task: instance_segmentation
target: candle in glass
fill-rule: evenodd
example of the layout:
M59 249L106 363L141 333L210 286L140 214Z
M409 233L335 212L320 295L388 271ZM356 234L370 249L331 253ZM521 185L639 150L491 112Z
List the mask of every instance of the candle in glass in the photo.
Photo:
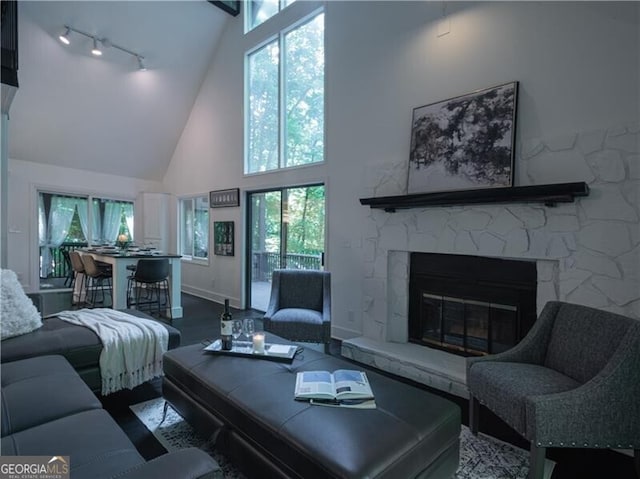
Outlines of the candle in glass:
M255 333L253 337L253 345L254 353L264 354L265 350L265 337L264 333Z

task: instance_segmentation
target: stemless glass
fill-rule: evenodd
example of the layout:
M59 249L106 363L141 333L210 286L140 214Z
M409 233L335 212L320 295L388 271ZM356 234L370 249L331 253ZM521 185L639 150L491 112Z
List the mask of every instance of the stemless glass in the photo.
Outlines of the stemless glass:
M242 320L237 319L232 321L232 335L235 341L239 338L243 331L243 324Z
M250 342L252 341L253 334L255 333L255 324L253 319L245 319L244 322L244 333Z

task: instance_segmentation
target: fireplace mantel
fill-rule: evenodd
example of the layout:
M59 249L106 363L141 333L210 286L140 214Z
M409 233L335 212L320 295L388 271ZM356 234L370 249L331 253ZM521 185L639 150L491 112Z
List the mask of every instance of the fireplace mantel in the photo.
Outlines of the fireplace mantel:
M447 206L473 204L510 203L542 203L550 207L560 202L568 203L574 201L575 197L589 195L589 186L584 182L567 183L497 188L489 188L393 196L361 198L360 203L371 208L383 209L387 212L394 212L398 209L417 208L435 206Z

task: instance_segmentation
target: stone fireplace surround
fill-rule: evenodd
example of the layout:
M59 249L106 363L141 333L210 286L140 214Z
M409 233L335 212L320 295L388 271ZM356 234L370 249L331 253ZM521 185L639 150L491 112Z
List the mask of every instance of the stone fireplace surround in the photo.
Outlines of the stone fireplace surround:
M468 397L466 386L465 357L408 342L409 267L409 256L411 251L392 251L388 252L388 271L394 273L389 275L387 284L388 311L386 323L382 325L386 331L386 340L382 342L362 337L343 341L342 354L346 357L431 386L462 397ZM537 294L537 307L538 313L547 301L557 299L555 284L558 272L558 261L538 259L536 263L538 279Z
M443 253L535 260L538 274L537 299L538 314L547 301L556 299L591 306L640 319L640 129L636 123L608 129L570 134L552 139L537 139L525 141L516 156L516 184L546 184L577 181L587 181L592 194L573 203L549 207L541 205L477 205L410 209L391 213L369 209L363 243L364 276L362 284L363 301L362 336L343 341L342 354L349 358L466 398L465 358L408 342L408 289L410 252ZM406 180L406 163L400 162L367 168L364 197L386 196L403 194Z

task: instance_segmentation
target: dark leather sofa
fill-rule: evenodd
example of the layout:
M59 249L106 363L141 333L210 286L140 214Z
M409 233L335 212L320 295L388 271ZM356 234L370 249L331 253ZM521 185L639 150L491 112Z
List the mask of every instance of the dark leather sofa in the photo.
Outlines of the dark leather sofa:
M42 327L30 333L3 340L0 349L0 362L4 363L34 357L46 355L63 355L95 394L101 392L101 379L99 365L99 360L102 349L102 344L98 336L90 329L65 322L56 317L43 318ZM165 326L169 333L168 350L180 346L180 331L167 324L161 323ZM41 295L29 295L38 309L42 311ZM148 319L154 318L136 310L123 310L130 314Z
M1 425L2 429L1 452L3 456L69 456L70 477L77 479L105 479L109 478L130 479L155 479L161 477L201 479L219 477L221 473L218 464L203 451L193 448L166 454L148 462L138 453L135 447L107 412L101 406L100 402L66 360L61 356L42 356L3 364L1 382Z

